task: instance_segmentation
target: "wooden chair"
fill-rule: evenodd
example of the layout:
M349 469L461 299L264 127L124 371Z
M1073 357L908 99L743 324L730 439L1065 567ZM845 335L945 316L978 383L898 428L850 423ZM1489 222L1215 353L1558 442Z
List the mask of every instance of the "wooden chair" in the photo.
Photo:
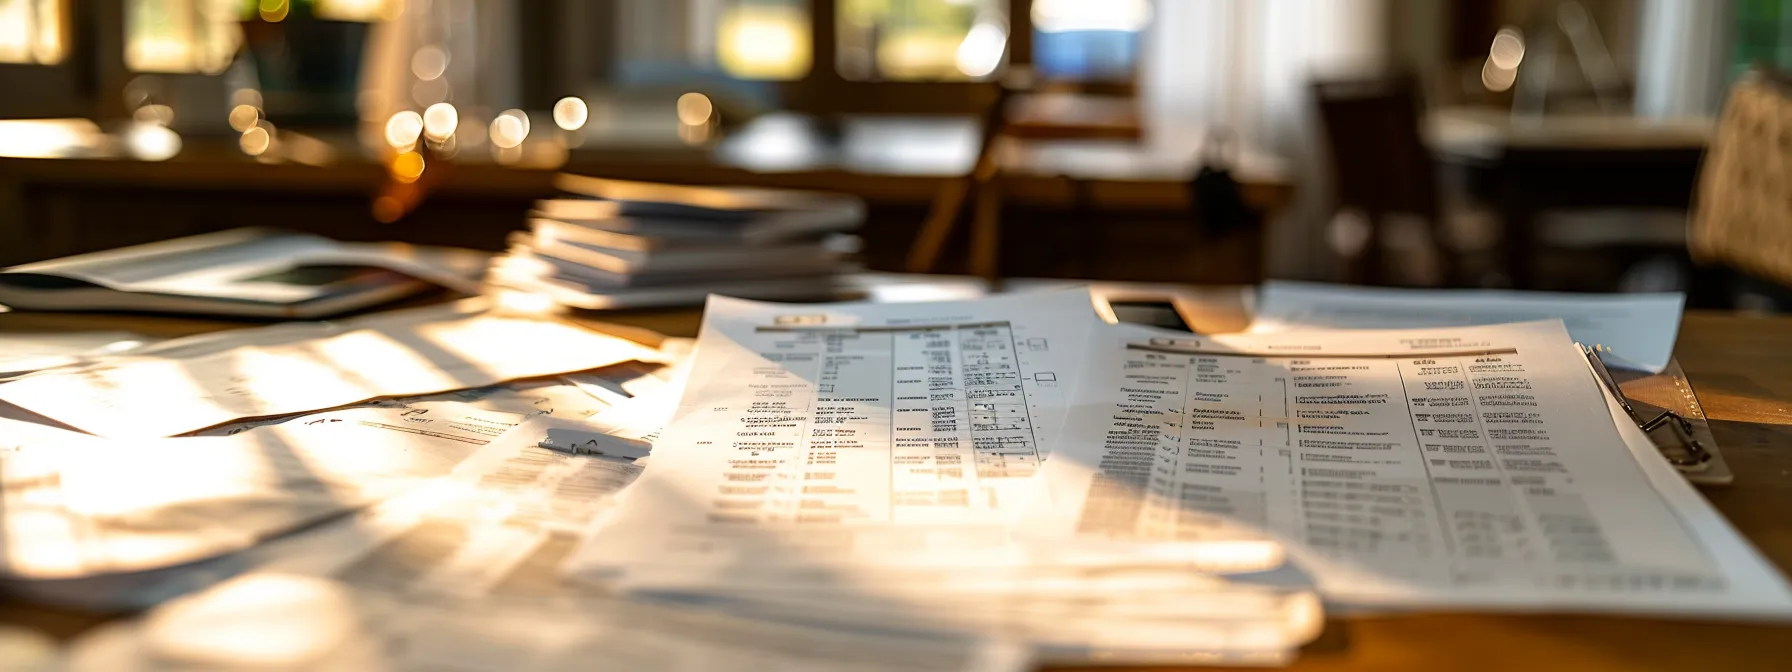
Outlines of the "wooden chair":
M991 84L979 125L980 145L971 172L944 185L936 196L908 256L907 269L915 273L933 272L967 202L971 203L969 272L992 282L999 281L1002 203L1000 152L1003 140L1140 140L1143 134L1136 110L1136 100L1120 96L1094 96L1062 84L1039 84L1029 69L1015 68ZM1079 218L1080 235L1087 236L1095 224L1090 184L1072 176L1060 176L1071 196L1070 208ZM1045 102L1042 106L1022 105L1029 102ZM1116 108L1131 112L1116 114Z
M1004 130L1008 102L1025 83L1005 79L991 84L987 108L979 119L980 146L970 173L945 184L930 206L930 210L910 250L907 267L911 273L932 273L966 202L974 199L975 206L972 221L971 270L974 275L993 281L997 276L1001 196L996 178L999 167L996 149Z
M1792 295L1784 289L1792 285L1792 76L1758 67L1732 88L1701 169L1689 225L1688 243L1694 261L1724 266L1760 280L1777 283L1780 295Z
M1383 279L1381 229L1390 215L1411 215L1424 219L1430 228L1430 245L1441 265L1441 276L1447 281L1453 276L1453 265L1442 242L1445 235L1435 164L1421 136L1420 123L1423 105L1418 78L1407 73L1393 76L1348 80L1316 81L1311 86L1326 137L1338 211L1354 209L1364 214L1370 229L1361 251L1349 260L1351 281L1366 284L1379 284Z

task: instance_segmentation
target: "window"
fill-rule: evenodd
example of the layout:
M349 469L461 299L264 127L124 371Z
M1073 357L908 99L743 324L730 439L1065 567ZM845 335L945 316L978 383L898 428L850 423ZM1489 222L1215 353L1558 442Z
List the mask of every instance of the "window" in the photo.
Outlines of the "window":
M1039 75L1051 79L1110 81L1130 81L1135 75L1141 34L1151 21L1152 8L1148 0L1034 0L1030 14L1033 27L1033 64Z
M920 81L943 81L985 79L996 73L1006 52L1009 25L1003 2L992 0L841 0L837 17L837 70L843 78L856 81L895 80Z
M808 9L803 0L744 0L726 3L716 12L713 36L698 34L693 41L700 44L712 38L715 45L715 58L722 71L740 79L791 80L800 78L811 69L813 56L809 36L811 30ZM710 32L700 22L697 31Z
M609 10L571 2L567 15L540 19L541 30L524 30L529 36L555 32L554 20L577 25L552 45L532 40L528 48L542 51L524 77L536 77L538 91L555 90L554 96L597 89L723 87L759 98L767 106L816 113L930 113L974 111L986 97L977 89L1012 65L1032 65L1049 79L1130 84L1135 74L1141 34L1153 14L1150 0L617 0ZM545 94L528 97L534 106L552 100ZM568 60L555 55L581 52Z
M126 12L125 65L129 71L178 73L197 72L216 74L228 67L241 41L241 31L238 24L244 4L238 0L128 0Z
M71 44L74 6L70 0L0 0L0 78L10 92L29 91L30 95L0 95L0 117L66 117L86 115L92 108L90 96L85 95L76 45Z
M269 21L282 20L292 12L296 2L321 18L342 20L371 21L387 16L389 10L405 4L400 0L125 0L125 68L133 72L187 73L219 74L231 64L242 40L241 20L257 15Z
M811 19L808 0L620 0L610 13L596 7L574 7L594 31L613 31L616 49L613 60L617 65L615 78L630 82L712 73L743 80L797 80L807 75L812 67ZM560 53L572 53L563 44Z
M1742 0L1733 7L1734 14L1733 55L1730 76L1734 80L1756 63L1766 63L1782 68L1792 67L1792 3L1784 0Z
M0 0L0 63L53 65L63 61L65 45L65 8L61 0Z

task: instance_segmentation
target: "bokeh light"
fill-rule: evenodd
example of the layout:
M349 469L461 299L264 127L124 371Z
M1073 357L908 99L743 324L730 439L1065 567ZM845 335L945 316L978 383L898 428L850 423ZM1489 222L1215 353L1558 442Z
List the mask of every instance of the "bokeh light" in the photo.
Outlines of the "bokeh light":
M520 110L512 109L501 113L491 122L489 130L489 139L495 147L502 149L514 148L520 146L527 137L530 129L527 115Z
M385 139L391 147L401 150L407 150L415 145L424 128L424 121L421 115L411 110L404 110L394 114L388 121L385 127Z
M243 132L239 140L239 146L245 154L252 156L261 156L268 150L272 143L272 136L267 129L260 127L252 127Z
M446 103L438 103L427 108L422 117L424 136L435 142L441 142L452 136L458 126L458 112L453 105Z
M694 92L682 94L677 101L676 107L679 120L686 125L697 125L707 123L715 110L712 102L705 94Z
M442 77L445 72L449 62L449 53L438 46L434 45L427 45L417 50L413 55L411 62L412 73L420 80L432 80Z
M231 128L239 132L246 132L254 128L256 124L260 119L260 111L254 106L246 104L239 104L233 108L229 114L228 119Z
M391 168L394 178L403 183L411 183L420 178L426 168L423 156L414 150L398 154L393 160Z
M259 14L262 19L269 22L279 22L285 19L290 11L290 0L259 0Z
M565 130L576 130L584 126L589 117L589 110L585 101L576 97L561 98L555 105L552 114L556 125Z
M132 155L143 160L162 161L173 157L179 153L182 147L181 137L175 132L162 125L147 123L135 123L124 133L126 145Z

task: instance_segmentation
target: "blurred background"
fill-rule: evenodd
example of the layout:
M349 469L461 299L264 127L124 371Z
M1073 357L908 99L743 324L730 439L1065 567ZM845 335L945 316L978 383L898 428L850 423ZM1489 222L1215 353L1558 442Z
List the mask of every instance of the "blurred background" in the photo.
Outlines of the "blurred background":
M1250 283L1271 277L1414 286L1691 291L1693 305L1785 309L1785 289L1694 262L1685 244L1700 168L1728 88L1752 66L1792 67L1792 0L0 0L0 266L247 225L276 226L351 240L394 240L500 251L558 173L703 185L788 187L855 194L868 204L860 257L870 270L1197 283ZM918 244L925 224L961 213L983 226L943 228L939 245Z

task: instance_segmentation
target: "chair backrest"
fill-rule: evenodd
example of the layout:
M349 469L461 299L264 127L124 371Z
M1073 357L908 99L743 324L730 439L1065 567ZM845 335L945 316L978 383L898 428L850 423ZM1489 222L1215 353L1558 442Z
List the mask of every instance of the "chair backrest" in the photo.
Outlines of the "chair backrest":
M1792 77L1757 68L1732 88L1701 169L1688 236L1690 251L1696 260L1729 266L1767 280L1792 286Z
M1338 204L1374 213L1397 212L1436 218L1438 200L1434 164L1421 136L1420 127L1423 102L1417 78L1409 73L1369 78L1313 82L1311 88L1325 132Z

